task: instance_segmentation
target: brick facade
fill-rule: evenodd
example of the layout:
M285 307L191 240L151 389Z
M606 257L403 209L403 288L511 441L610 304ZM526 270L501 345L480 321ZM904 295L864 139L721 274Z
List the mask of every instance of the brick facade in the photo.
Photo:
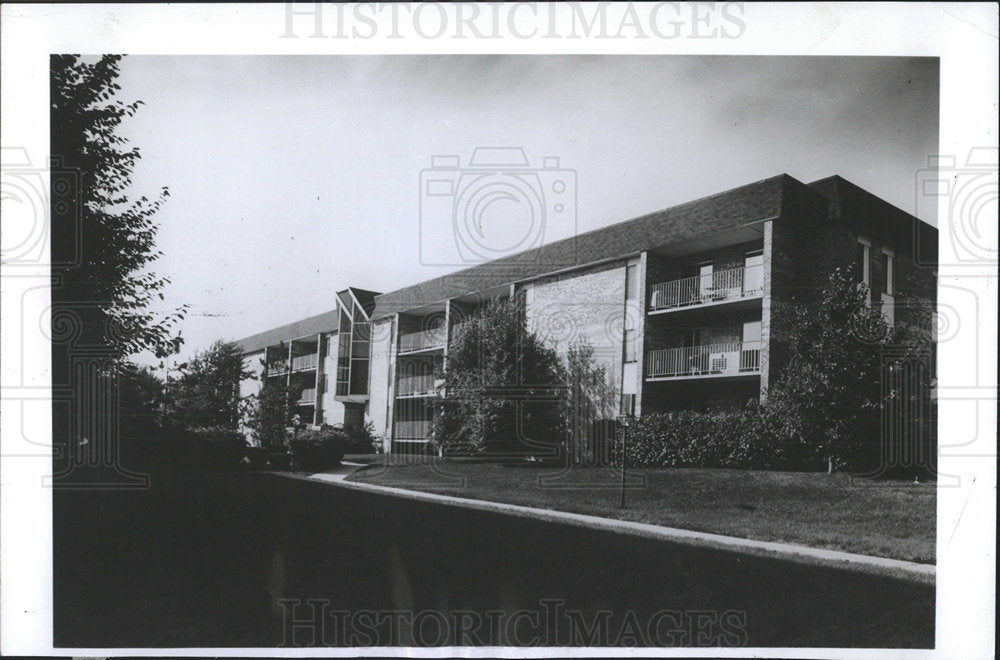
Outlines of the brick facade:
M763 397L780 375L788 356L787 338L796 306L813 304L834 267L853 268L859 236L870 244L872 305L880 310L885 277L881 252L891 254L894 271L893 310L897 322L928 326L936 297L936 230L837 176L807 184L782 175L529 251L385 294L360 292L371 300L373 326L368 394L363 413L387 439L393 437L397 420L410 425L414 415L432 414L433 402L420 394L399 396L400 377L412 377L422 362L447 365L447 344L430 349L434 355L401 354L400 335L444 326L446 337L487 300L525 292L527 324L564 356L573 343L589 343L616 393L634 394L635 412L741 406L751 399ZM707 261L719 279L707 279L709 293L698 291L691 300L652 307L650 293L655 286L691 287L690 283L677 283ZM695 359L694 366L651 374L648 357L666 355ZM759 251L763 263L752 271L756 286L748 286L747 255ZM287 326L297 331L330 322L326 314ZM636 362L626 361L625 327L633 330ZM245 340L251 349L282 333L277 329ZM626 300L626 278L632 272L638 294ZM738 369L702 364L705 351L721 366L739 360ZM336 374L336 356L332 354L324 360L323 373ZM338 403L323 396L322 411L336 414ZM573 264L572 268L552 273L546 263Z
M625 305L625 262L615 262L576 272L536 281L523 285L526 298L526 317L528 330L537 334L563 357L574 344L586 344L593 348L595 364L605 369L615 390L620 389Z

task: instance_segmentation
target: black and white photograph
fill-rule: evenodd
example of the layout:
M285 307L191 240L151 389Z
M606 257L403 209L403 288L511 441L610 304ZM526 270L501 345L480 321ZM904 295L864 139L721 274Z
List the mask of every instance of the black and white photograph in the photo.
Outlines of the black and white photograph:
M853 3L423 3L3 5L2 447L0 462L0 647L5 655L110 656L456 656L995 657L998 7L989 4Z

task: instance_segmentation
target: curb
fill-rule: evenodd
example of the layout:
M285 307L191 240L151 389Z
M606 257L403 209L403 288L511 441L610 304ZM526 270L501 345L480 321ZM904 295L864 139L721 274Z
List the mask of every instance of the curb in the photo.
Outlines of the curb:
M311 475L305 479L368 492L510 515L549 522L554 522L701 547L707 547L734 552L841 568L896 576L925 583L934 583L936 576L936 566L907 561L778 542L762 541L603 517L482 500L429 493L420 491L347 481L348 477L365 465L344 462L343 466L349 468ZM303 478L289 475L281 475L291 478Z

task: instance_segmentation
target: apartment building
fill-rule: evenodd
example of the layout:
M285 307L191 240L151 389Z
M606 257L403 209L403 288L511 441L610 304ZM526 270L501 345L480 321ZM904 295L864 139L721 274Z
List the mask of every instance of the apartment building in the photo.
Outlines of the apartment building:
M849 267L871 289L870 301L889 321L917 322L935 302L937 230L836 175L808 184L780 175L383 294L349 289L338 295L338 310L241 341L246 355L278 360L280 371L264 368L262 378L315 377L315 392L301 402L303 417L317 424L369 419L386 441L385 451L418 451L427 441L440 390L434 374L447 363L449 344L460 324L488 300L523 294L528 325L561 353L585 342L617 393L616 412L639 415L649 411L744 405L748 399L764 396L786 360L785 344L794 305L810 304L834 267ZM344 372L345 394L329 396L322 375L336 373L358 360L358 368Z
M351 287L336 293L336 307L330 311L285 325L239 340L245 369L253 375L239 384L242 399L254 396L269 383L297 384L301 389L301 396L295 403L295 410L302 424L313 427L329 424L363 424L368 400L370 352L370 314L376 292ZM247 439L253 439L249 429L244 428Z

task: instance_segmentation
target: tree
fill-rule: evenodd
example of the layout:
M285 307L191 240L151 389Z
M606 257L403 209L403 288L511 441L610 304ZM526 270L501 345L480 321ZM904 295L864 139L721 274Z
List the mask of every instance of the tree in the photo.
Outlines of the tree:
M127 103L115 99L121 56L107 55L90 64L77 55L52 55L50 60L52 169L66 176L52 176L52 246L53 272L60 278L53 290L53 324L71 319L78 325L77 345L100 348L113 368L127 369L126 357L148 349L161 357L176 352L182 342L174 327L184 317L186 306L161 314L151 312L150 307L163 299L163 290L168 281L148 269L161 254L154 245L158 227L153 218L170 193L163 186L153 200L132 192L132 175L140 159L140 152L117 133L122 121L134 115L142 101Z
M123 369L118 378L119 404L121 428L126 437L147 436L153 435L164 425L167 406L167 389L165 383L147 367L140 367L130 363Z
M807 463L826 463L830 471L837 467L866 468L878 457L879 429L884 394L882 384L883 349L888 344L898 342L901 330L890 328L882 316L867 303L868 291L840 268L830 275L817 303L797 306L787 339L789 361L769 395L766 406L767 414L776 427L776 434L787 441L789 451L800 452Z
M256 400L248 411L249 425L255 435L258 445L267 448L272 448L284 445L286 428L292 425L292 420L295 413L295 404L301 397L303 386L295 383L289 384L271 381L265 382Z
M601 439L599 435L602 430L606 432L606 424L615 418L618 406L617 387L606 366L596 361L594 347L583 339L572 344L566 354L566 374L569 396L567 414L569 437L572 447L572 458L577 461L596 458L594 454ZM605 428L599 427L604 422Z
M564 368L557 353L526 327L523 296L510 299L490 301L476 315L457 327L449 348L447 370L437 376L444 381L445 395L432 424L433 442L440 448L457 445L468 446L481 451L496 450L550 449L563 443L565 438L566 378Z
M50 142L51 202L50 227L53 285L51 290L52 382L70 395L68 404L53 409L53 443L66 447L66 452L54 452L54 479L142 486L145 478L121 468L115 391L121 392L117 377L129 369L128 357L147 349L162 358L178 351L182 341L175 325L184 318L186 306L162 313L151 309L162 300L167 280L149 269L160 255L155 246L157 226L153 218L169 194L165 186L151 199L134 191L131 178L141 156L118 132L122 123L136 112L141 102L125 103L117 99L120 56L108 55L85 62L79 55L53 55L50 59Z
M240 395L240 381L253 377L253 372L244 368L240 347L234 342L217 341L208 349L198 353L180 368L181 374L171 385L172 412L179 426L204 427L223 427L236 430L243 413Z

